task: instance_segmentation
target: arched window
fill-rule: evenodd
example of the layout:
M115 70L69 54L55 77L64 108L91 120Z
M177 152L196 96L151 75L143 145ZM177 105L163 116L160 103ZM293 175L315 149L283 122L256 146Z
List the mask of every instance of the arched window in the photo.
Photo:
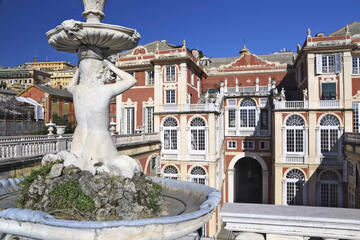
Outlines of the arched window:
M164 170L163 178L172 179L177 180L178 178L178 172L177 168L171 165L169 165L165 167Z
M289 153L304 153L304 129L305 123L303 118L298 115L291 115L286 121L286 152Z
M178 141L177 136L178 127L178 123L175 118L169 117L165 119L163 123L163 149L166 150L177 150L177 145Z
M340 123L338 119L338 118L333 115L329 114L327 114L322 119L321 118L319 130L320 128L320 149L322 154L335 154L339 152L339 139L340 133L339 131L340 127Z
M256 124L256 105L255 101L249 98L245 98L247 99L242 100L240 104L240 128L254 128Z
M320 176L320 184L319 182L320 187L319 191L320 197L320 206L327 207L339 207L340 205L340 198L341 192L339 179L338 174L333 171L329 170L325 170Z
M192 169L190 173L190 181L195 183L204 184L205 186L206 182L206 171L201 167L197 166L193 168Z
M286 181L285 179L286 189L286 201L287 205L303 205L304 193L303 189L304 189L305 176L304 176L303 172L298 169L290 169L286 175Z
M199 117L195 117L190 123L190 143L191 151L196 151L205 152L206 146L206 133L205 128L206 124L204 120L203 119Z

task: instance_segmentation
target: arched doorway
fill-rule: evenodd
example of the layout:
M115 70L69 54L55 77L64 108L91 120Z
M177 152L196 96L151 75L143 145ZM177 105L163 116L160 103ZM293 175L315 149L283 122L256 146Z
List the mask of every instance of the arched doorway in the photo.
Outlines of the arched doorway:
M263 203L263 172L261 166L257 160L249 157L245 157L236 162L234 169L234 202L243 203Z

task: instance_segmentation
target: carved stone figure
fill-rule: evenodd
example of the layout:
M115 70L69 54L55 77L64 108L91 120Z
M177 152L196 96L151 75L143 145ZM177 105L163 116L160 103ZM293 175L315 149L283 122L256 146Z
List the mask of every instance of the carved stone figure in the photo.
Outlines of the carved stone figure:
M111 172L128 177L132 177L134 172L139 172L140 168L139 163L134 159L127 157L120 157L112 141L109 131L109 105L111 98L123 92L133 86L136 82L135 78L129 74L115 67L107 58L103 56L99 48L82 46L78 50L79 63L79 67L68 87L69 92L73 94L74 105L77 122L77 126L75 130L71 147L71 152L74 157L68 157L63 164L66 166L72 164L84 170L94 172L97 170ZM115 83L105 84L113 79L111 72L115 73L117 76Z
M304 90L303 88L303 98L304 102L306 100L308 100L308 91L306 87Z

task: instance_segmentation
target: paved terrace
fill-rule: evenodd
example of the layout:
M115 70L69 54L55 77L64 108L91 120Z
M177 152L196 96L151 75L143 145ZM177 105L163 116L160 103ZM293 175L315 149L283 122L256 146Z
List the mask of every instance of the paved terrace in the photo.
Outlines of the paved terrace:
M288 239L287 236L292 236L305 237L302 239L308 239L311 237L320 237L323 239L360 239L360 209L333 208L298 206L285 206L277 205L255 204L225 203L222 208L220 214L225 225L225 229L232 232L246 232L247 236L254 236L254 239L264 239L263 234L269 239ZM251 240L245 238L237 237L236 239ZM279 236L277 238L271 237L275 235Z

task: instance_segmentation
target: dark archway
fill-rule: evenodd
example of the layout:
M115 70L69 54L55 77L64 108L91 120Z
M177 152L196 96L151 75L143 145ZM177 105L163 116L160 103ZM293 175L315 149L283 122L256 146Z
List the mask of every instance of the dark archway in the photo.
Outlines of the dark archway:
M245 157L237 161L234 168L235 169L234 176L234 202L243 203L262 203L262 195L263 197L262 188L262 168L258 161L252 158Z

